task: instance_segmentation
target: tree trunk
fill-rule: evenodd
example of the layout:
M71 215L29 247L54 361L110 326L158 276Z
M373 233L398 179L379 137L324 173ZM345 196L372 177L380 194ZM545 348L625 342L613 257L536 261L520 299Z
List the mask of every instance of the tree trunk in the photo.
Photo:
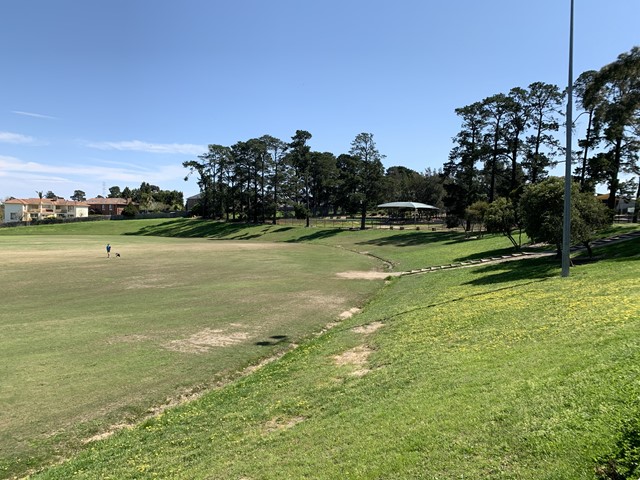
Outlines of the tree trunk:
M360 230L365 230L366 228L366 219L367 205L364 201L362 204L361 219L361 223Z
M275 166L274 177L273 181L274 187L274 207L272 223L274 225L278 224L277 223L278 197L277 193L278 191L278 165L276 161Z
M581 191L584 191L586 178L586 171L588 155L589 148L591 140L591 133L592 125L593 111L589 111L589 116L588 125L586 133L585 145L583 154L581 174L580 181L580 185Z
M612 167L610 182L610 191L609 198L607 202L607 206L612 210L615 210L616 199L616 195L618 188L619 182L618 178L620 166L622 151L622 137L619 137L616 141L614 153L614 161Z
M638 223L639 212L640 206L640 176L638 179L638 188L635 201L633 218L632 222L634 223Z

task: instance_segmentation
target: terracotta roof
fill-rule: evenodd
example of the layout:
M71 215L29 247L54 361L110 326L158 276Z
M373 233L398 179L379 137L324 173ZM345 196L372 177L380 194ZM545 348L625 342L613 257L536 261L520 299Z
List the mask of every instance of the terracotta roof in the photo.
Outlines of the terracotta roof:
M91 198L86 200L86 203L93 205L97 204L106 205L112 204L115 205L124 205L126 206L129 202L129 200L122 198Z
M5 201L4 204L11 204L34 205L39 205L41 201L43 205L54 205L77 206L89 206L88 203L62 199L56 199L56 200L45 198L39 198L17 199L13 198Z

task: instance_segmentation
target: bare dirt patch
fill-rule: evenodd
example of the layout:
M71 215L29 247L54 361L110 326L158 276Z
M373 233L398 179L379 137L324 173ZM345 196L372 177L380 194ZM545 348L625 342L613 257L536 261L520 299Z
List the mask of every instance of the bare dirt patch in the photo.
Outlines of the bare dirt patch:
M85 444L94 442L102 440L107 438L111 436L117 432L124 429L131 429L133 425L123 424L118 424L110 427L110 429L106 431L88 438L83 441Z
M377 321L369 324L353 328L352 331L355 333L368 335L373 333L384 326L385 325L381 322Z
M292 417L284 417L286 418L277 417L273 419L268 421L264 426L264 431L267 433L274 433L272 432L287 430L302 422L306 420L306 418L301 416L296 416Z
M210 350L217 347L227 347L241 343L249 338L249 333L244 331L230 332L220 329L211 329L207 328L196 333L185 339L178 340L174 340L164 345L167 349L184 353L206 353Z
M378 280L385 279L390 276L397 276L397 273L382 272L374 271L348 271L344 272L340 272L336 274L339 278L357 280Z
M370 372L370 369L367 367L368 363L368 357L373 353L372 349L365 345L360 345L341 354L333 357L336 365L341 366L352 366L357 368L351 372L351 375L359 377L363 376Z
M344 320L350 318L354 315L360 313L361 309L355 307L343 312L339 315L339 319Z

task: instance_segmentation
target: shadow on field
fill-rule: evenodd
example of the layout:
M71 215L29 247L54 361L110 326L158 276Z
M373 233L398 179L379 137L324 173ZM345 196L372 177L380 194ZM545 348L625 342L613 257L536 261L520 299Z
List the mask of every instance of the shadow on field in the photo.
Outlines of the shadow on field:
M594 253L599 256L603 256L605 260L609 260L613 261L622 262L634 261L640 260L640 238L635 238L635 239L623 241L615 244L598 246L594 247Z
M479 277L464 284L469 285L486 285L526 280L541 279L549 278L560 275L560 263L557 259L546 257L517 260L488 265L473 269L473 273Z
M464 239L464 235L456 232L430 232L415 231L411 232L395 234L358 243L358 245L372 245L383 246L390 245L399 247L416 246L445 241L452 243L456 243Z
M310 234L298 237L298 238L287 240L288 243L294 243L310 241L317 240L321 240L327 238L333 237L341 233L341 229L333 229L329 230L322 230L316 231Z
M137 231L133 232L125 233L125 235L141 236L157 236L168 237L191 238L227 238L247 228L248 224L208 220L194 219L185 219L173 220L158 224L144 227ZM261 234L256 234L255 237L261 236ZM244 233L243 237L248 234Z
M453 262L461 262L480 259L485 258L500 257L504 255L510 255L516 252L515 247L509 247L505 248L484 251L475 253L460 257L455 258Z
M274 346L287 341L289 337L286 335L272 335L274 336L270 336L268 340L255 342L255 345L260 346Z

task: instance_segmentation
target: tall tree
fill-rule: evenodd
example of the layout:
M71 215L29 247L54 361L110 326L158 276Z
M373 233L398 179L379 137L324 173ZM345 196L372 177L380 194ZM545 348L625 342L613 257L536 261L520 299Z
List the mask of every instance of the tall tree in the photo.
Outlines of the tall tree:
M287 144L281 140L269 135L264 135L259 139L266 145L266 150L270 156L270 162L272 169L271 185L273 194L273 203L272 224L277 224L277 218L278 206L280 202L279 193L279 188L282 181L285 176L286 163L284 160L286 152L289 148Z
M468 206L482 198L484 189L477 165L485 156L488 152L488 147L485 141L484 131L487 125L487 116L482 102L476 102L472 104L455 110L456 114L462 118L462 130L453 138L455 145L449 154L449 161L444 165L443 174L445 178L444 187L446 191L446 197L445 202L449 213L462 219Z
M610 163L607 172L609 188L608 208L615 209L616 195L619 185L619 177L621 172L630 172L637 167L638 138L635 134L635 129L640 120L640 47L634 47L630 52L619 55L617 60L599 70L586 90L585 95L589 102L586 107L594 107L594 124L610 153Z
M488 130L486 134L486 140L489 146L489 152L485 164L485 174L489 179L488 200L491 204L495 200L498 178L504 170L503 161L508 150L504 142L509 111L512 110L513 101L507 96L500 93L484 99L482 103L486 113L487 123Z
M296 170L298 177L302 179L302 191L305 202L306 212L305 216L307 228L310 224L310 177L311 169L310 146L306 144L313 136L307 131L298 129L289 144L290 153L289 154L292 164Z
M530 106L528 102L528 92L518 86L510 90L506 104L507 108L506 115L504 133L505 147L510 164L510 171L509 194L512 195L518 188L521 183L520 176L520 166L518 161L522 148L523 141L521 137L524 133L528 126L530 121Z
M353 214L359 211L360 207L359 200L359 186L358 167L360 160L356 157L346 154L342 154L337 157L336 161L338 173L336 197L336 207L341 209L344 213Z
M366 214L370 205L376 204L380 200L382 191L384 174L384 168L382 162L383 157L377 149L371 133L359 133L352 142L349 154L359 159L359 188L361 208L361 228L363 231L366 227Z
M109 193L107 197L108 198L121 198L122 193L119 186L113 186L109 188Z
M536 183L546 177L548 168L554 165L554 158L559 147L559 143L554 135L559 129L558 117L563 95L556 85L540 82L536 82L529 85L527 100L531 125L533 132L527 139L527 152L524 166L528 173L528 179L530 183Z
M86 195L84 191L80 190L75 190L73 195L70 198L75 201L85 201L86 199Z
M312 203L312 211L314 215L328 215L331 207L335 199L335 191L337 184L338 173L337 168L336 157L330 152L315 152L310 152L310 188Z
M593 148L597 145L598 137L593 127L593 120L596 106L600 101L596 98L591 98L587 97L587 89L593 82L597 72L592 69L581 74L576 81L574 85L574 90L577 100L578 105L584 111L579 115L588 114L587 127L585 133L585 138L578 140L578 144L581 149L581 165L575 169L579 176L580 187L582 191L588 191L595 188L595 182L588 182L589 178L587 174L589 170L589 156ZM592 90L588 93L592 95L598 95L598 93Z

